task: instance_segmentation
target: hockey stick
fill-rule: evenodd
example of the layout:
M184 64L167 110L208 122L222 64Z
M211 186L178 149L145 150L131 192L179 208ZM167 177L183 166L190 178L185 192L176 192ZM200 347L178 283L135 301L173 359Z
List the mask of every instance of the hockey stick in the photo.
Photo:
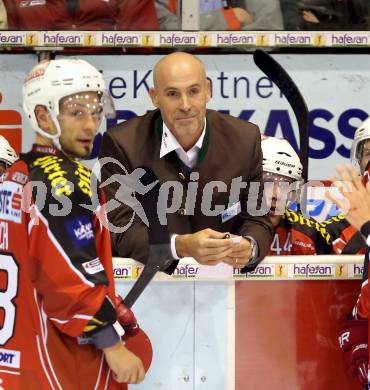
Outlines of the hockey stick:
M162 271L168 268L172 261L170 246L170 237L168 231L167 226L160 223L157 211L159 206L162 208L160 194L160 183L157 179L153 171L145 167L145 173L141 179L141 183L146 186L150 185L155 182L156 184L145 195L136 194L136 198L140 202L149 221L148 233L149 239L149 255L148 260L141 274L126 296L123 301L125 305L131 308L143 292L158 271ZM132 336L124 334L125 346L140 357L143 362L145 370L148 371L152 360L153 350L149 338L142 329Z
M136 198L140 202L149 221L148 233L149 239L149 253L148 260L140 276L124 299L125 306L132 307L141 294L157 272L162 271L169 267L173 260L170 247L170 236L168 232L167 226L160 223L157 211L159 206L164 208L163 200L160 197L160 183L151 169L144 167L145 173L140 180L143 185L148 186L155 182L157 183L145 195L136 194Z
M257 49L253 54L253 58L255 63L280 90L283 95L285 96L294 112L298 125L299 130L300 152L300 158L303 168L302 177L306 183L308 178L309 144L308 109L305 101L297 86L287 72L273 57L263 50Z

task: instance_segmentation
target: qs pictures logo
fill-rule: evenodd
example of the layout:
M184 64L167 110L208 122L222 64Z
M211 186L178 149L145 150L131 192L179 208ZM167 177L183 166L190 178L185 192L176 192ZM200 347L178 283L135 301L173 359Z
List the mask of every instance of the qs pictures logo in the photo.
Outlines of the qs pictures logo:
M0 90L0 135L4 136L15 150L18 155L21 151L22 147L22 117L20 113L15 110L3 109L3 96Z

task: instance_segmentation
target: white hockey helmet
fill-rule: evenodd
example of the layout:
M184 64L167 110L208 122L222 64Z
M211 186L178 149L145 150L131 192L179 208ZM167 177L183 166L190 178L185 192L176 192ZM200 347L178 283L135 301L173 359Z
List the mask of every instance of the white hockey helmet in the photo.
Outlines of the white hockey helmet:
M359 163L362 158L363 147L364 143L365 140L370 139L370 118L369 118L365 120L355 132L350 155L351 162L355 165Z
M15 151L11 146L5 137L4 137L0 135L0 162L2 162L6 164L6 166L9 166L13 164L18 158L18 157Z
M93 66L84 60L78 59L56 59L58 60L44 61L39 63L30 71L25 80L23 86L23 107L31 123L32 128L44 136L53 139L58 144L61 130L57 119L59 114L59 103L62 98L83 92L97 92L101 97L101 101L104 115L111 118L115 113L112 100L106 89L105 83L101 73ZM52 135L46 132L39 127L35 113L35 109L37 105L46 106L57 128L57 134Z
M295 180L300 181L302 177L302 170L303 168L298 155L287 140L274 137L271 137L261 134L261 145L263 156L263 171L291 178Z

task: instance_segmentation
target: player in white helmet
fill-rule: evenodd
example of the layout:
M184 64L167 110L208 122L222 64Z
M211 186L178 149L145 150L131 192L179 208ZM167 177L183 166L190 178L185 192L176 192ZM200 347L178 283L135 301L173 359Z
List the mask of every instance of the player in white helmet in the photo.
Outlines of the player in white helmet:
M18 158L18 157L15 151L11 146L9 143L6 138L0 135L0 175L4 173L7 168L15 162Z
M15 353L14 361L2 375L2 386L11 389L72 389L79 388L88 390L108 388L112 390L127 389L126 383L138 383L143 380L145 373L141 360L121 343L122 326L130 325L117 315L109 231L103 225L104 215L103 206L99 204L105 194L99 193L96 200L90 186L91 171L78 160L90 155L95 135L104 117L114 112L102 75L97 69L85 61L73 59L62 59L39 63L26 77L23 88L23 101L24 109L36 134L36 141L31 151L22 155L8 170L8 174L0 186L0 195L3 200L0 212L1 229L6 225L6 241L1 241L2 252L0 262L7 273L7 285L2 293L1 304L5 318L0 333L1 353Z
M356 131L354 135L354 139L352 144L350 157L351 161L354 166L358 166L362 175L368 167L368 165L370 158L370 118L367 118Z
M269 215L274 228L274 234L268 255L308 255L338 253L364 253L364 243L360 234L348 223L343 215L335 217L320 223L293 210L289 207L292 202L299 201L300 189L302 182L302 166L299 157L287 140L262 135L261 145L263 156L263 177L267 202L271 205Z
M263 178L265 185L265 191L269 202L271 197L271 206L269 214L271 220L274 226L278 225L283 215L282 211L292 202L296 201L299 196L299 191L302 179L302 165L297 154L287 140L274 137L268 137L261 134L262 140L261 145L263 156Z
M92 149L94 137L100 126L104 116L108 117L114 114L114 109L111 98L106 89L104 80L100 72L86 61L69 59L40 63L28 74L23 87L23 106L33 128L37 133L36 142L39 143L52 145L73 157L83 158L88 157Z
M299 201L299 190L302 183L302 165L298 155L287 141L271 137L262 136L261 144L263 155L263 176L266 187L271 180L275 183L272 198L270 216L274 229L274 234L270 249L269 255L309 255L332 254L355 254L364 253L365 243L360 233L346 219L344 215L339 215L321 223L306 217L300 213L289 208L289 201ZM360 378L366 363L363 359L357 361L355 357L364 355L360 349L354 349L353 355L350 347L347 357L352 361L354 373ZM316 337L317 329L312 334L308 333L307 337ZM284 187L290 189L288 193L281 184L285 182L289 183ZM276 206L280 199L279 211ZM280 210L286 206L285 211ZM358 330L358 326L352 328ZM362 326L361 322L356 324ZM367 327L364 332L367 334ZM361 344L357 343L355 347Z

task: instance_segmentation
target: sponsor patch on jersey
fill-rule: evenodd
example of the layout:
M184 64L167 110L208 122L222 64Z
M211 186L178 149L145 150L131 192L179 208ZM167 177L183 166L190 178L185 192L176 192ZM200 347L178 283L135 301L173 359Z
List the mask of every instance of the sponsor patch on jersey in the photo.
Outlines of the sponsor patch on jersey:
M82 263L82 265L87 274L91 274L89 275L95 274L104 270L103 266L98 258L95 259L88 262Z
M89 218L85 216L81 216L73 219L65 223L66 228L71 239L74 245L78 247L82 247L90 244L94 239L94 233L93 229L92 222Z
M92 337L80 336L78 336L77 339L78 344L81 345L93 344L93 340Z
M0 221L0 249L3 250L8 250L8 245L9 241L8 236L8 223L4 221Z
M238 202L229 207L221 213L221 217L222 223L223 223L229 220L237 215L241 212L241 204L242 203Z
M20 359L21 353L22 352L8 349L0 349L0 366L4 366L14 368L20 368Z
M20 8L30 7L35 6L45 5L46 4L46 0L24 0L20 2Z
M0 185L0 219L8 221L12 221L16 223L20 224L22 220L22 207L21 209L22 201L22 186L16 183L8 181L6 181Z
M21 172L16 171L12 173L11 180L23 185L27 182L28 178L28 176Z

